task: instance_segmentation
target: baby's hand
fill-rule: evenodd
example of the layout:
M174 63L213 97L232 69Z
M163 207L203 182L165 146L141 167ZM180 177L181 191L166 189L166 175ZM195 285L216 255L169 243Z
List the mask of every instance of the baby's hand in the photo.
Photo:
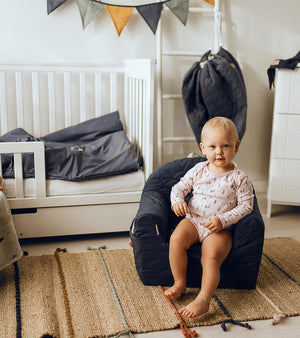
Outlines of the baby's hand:
M216 216L213 218L204 225L204 227L208 228L209 230L213 232L213 233L218 232L221 230L223 230L223 226L219 217L217 216Z
M179 201L174 204L172 208L177 217L182 216L183 216L187 214L188 212L187 203L184 201Z

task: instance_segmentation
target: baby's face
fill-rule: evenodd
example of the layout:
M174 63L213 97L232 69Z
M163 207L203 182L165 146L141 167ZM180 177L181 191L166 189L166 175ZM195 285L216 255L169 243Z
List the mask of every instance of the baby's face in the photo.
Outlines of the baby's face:
M232 162L234 157L238 150L240 142L239 140L236 140L232 133L220 128L212 128L207 130L200 144L201 149L203 153L207 158L210 163L209 169L214 172L219 173L225 172L233 169L234 167Z

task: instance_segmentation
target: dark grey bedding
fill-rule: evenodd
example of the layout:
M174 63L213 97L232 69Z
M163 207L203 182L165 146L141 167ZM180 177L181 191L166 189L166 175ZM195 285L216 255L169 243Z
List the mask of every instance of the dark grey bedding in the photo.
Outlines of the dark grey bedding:
M132 145L126 136L123 130L123 126L120 120L119 114L117 111L78 124L55 132L39 138L35 138L23 129L19 128L15 129L0 137L0 142L23 142L42 141L45 145L45 153L46 175L46 179L57 179L71 181L80 181L93 179L126 173L138 170L141 164ZM34 167L33 154L22 154L23 166L23 178L34 178ZM13 156L9 154L7 155L2 155L2 162L3 178L14 178Z

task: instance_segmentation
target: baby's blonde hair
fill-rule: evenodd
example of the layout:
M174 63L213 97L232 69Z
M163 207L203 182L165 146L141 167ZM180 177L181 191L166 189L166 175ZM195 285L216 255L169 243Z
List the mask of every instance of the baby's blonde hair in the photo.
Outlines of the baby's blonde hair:
M220 128L226 131L226 132L230 132L236 141L240 140L239 139L239 137L236 126L235 125L231 120L225 117L215 117L207 121L202 129L201 136L201 143L203 140L203 138L208 129L213 128Z

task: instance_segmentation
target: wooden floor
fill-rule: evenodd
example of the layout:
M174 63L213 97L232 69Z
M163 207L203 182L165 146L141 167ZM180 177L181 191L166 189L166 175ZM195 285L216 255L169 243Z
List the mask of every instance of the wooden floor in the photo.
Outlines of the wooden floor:
M67 248L68 252L80 252L85 251L88 246L97 247L104 245L109 249L125 248L129 248L130 239L127 233L123 234L107 235L80 236L26 240L22 240L21 244L24 251L28 251L30 255L53 254L56 248ZM298 338L300 330L300 316L287 318L278 324L272 327L270 320L264 320L249 322L253 328L251 331L240 327L228 325L228 332L223 332L219 325L195 328L200 337L222 337L239 338L248 337L271 338ZM274 206L271 219L266 218L267 200L265 194L258 194L258 203L266 225L266 238L277 237L292 237L300 241L300 207ZM183 336L180 329L142 334L136 334L135 338L182 338Z

